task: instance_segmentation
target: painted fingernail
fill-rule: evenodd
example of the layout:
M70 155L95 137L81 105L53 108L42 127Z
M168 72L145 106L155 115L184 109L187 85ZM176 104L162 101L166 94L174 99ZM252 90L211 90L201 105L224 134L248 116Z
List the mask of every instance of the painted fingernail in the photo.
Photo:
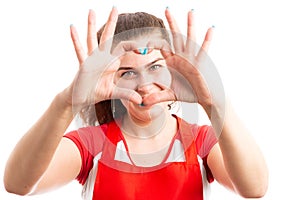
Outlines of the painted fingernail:
M213 28L215 28L215 25L210 26Z
M141 55L145 55L148 54L148 48L147 47L145 48L140 48L139 51Z
M192 12L194 12L194 9L189 10Z
M166 10L170 9L169 8L169 6L166 6Z
M142 107L145 106L143 102L140 104L138 105Z

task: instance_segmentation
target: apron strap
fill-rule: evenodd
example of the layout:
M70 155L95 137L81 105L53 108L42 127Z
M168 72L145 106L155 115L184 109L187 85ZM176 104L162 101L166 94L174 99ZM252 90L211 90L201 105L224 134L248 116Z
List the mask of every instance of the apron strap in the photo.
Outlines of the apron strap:
M189 124L184 120L174 115L177 121L179 134L180 139L183 145L186 162L189 164L194 164L198 163L196 146L195 143L195 137L192 131L191 125ZM120 140L122 138L121 135L122 134L117 122L113 121L108 124L108 128L106 133L106 137L104 143L103 154L101 159L102 161L111 163L114 160L116 151L117 144ZM170 151L167 152L170 153Z

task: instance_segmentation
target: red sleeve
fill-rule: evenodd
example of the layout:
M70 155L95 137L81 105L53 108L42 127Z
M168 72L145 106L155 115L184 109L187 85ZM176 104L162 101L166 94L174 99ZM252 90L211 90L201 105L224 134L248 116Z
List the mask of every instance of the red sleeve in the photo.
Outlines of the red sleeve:
M81 128L75 131L70 132L63 136L73 141L77 147L80 152L81 157L82 161L82 164L80 172L77 177L76 180L78 180L80 184L84 184L89 174L89 173L93 166L93 161L94 157L102 151L103 143L105 138L105 134L107 127L107 125L101 125L103 126Z
M210 183L214 180L214 178L210 169L207 163L207 158L209 153L212 148L218 141L217 137L215 135L213 128L210 126L205 125L203 126L194 126L194 133L196 133L196 139L195 141L197 149L197 154L202 158L204 167L205 167L207 179Z

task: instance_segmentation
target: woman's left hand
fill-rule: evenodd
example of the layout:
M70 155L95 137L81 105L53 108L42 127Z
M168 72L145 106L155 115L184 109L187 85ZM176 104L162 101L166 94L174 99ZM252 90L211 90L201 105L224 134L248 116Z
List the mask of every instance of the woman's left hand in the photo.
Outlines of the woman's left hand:
M207 83L206 77L204 77L202 72L206 71L209 66L208 58L206 53L212 38L213 29L209 27L201 47L197 49L194 21L194 15L192 10L188 14L187 38L185 43L184 38L180 32L175 20L167 8L165 14L172 33L174 52L170 52L170 47L166 48L166 44L154 44L154 48L159 48L164 57L173 77L171 87L163 90L157 93L153 93L143 100L144 105L153 104L164 101L174 101L194 102L204 106L212 105L212 95Z
M169 101L176 100L188 102L197 102L202 106L208 115L216 137L218 137L218 143L210 151L207 158L208 165L217 181L226 187L232 189L237 193L244 197L251 198L257 198L261 197L266 193L268 185L268 170L263 156L258 146L234 111L231 105L226 101L224 92L219 74L206 53L212 38L212 28L208 29L200 50L196 50L195 30L193 12L188 13L187 39L185 43L176 23L169 10L166 10L166 16L172 32L174 52L166 44L157 42L154 48L159 49L164 57L173 77L171 86L163 88L160 92L151 94L142 100L145 105L151 105L163 101Z

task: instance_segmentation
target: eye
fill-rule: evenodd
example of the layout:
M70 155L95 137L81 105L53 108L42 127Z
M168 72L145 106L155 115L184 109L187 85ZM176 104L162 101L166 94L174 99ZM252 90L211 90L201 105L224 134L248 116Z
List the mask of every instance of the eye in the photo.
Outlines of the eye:
M122 78L126 78L127 79L135 77L137 74L135 71L126 71L122 73L121 76Z
M151 71L155 71L158 70L163 66L161 65L156 64L149 67L150 72Z

